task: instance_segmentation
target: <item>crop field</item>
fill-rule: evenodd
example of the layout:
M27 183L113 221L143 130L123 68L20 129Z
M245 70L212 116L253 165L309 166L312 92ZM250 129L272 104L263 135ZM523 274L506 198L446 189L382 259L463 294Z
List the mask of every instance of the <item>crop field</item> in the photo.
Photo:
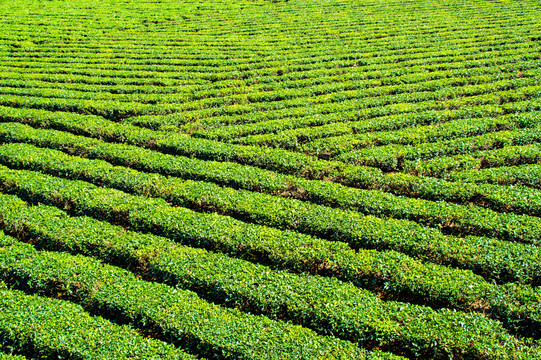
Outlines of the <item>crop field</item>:
M0 2L0 359L480 359L541 359L541 0L4 0Z

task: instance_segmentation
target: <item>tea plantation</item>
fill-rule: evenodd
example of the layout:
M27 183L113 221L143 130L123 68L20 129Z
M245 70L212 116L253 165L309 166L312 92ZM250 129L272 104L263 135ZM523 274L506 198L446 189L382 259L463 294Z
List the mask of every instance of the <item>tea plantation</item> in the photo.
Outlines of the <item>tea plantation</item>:
M541 359L541 1L535 0L27 0L0 1L0 359L525 359Z

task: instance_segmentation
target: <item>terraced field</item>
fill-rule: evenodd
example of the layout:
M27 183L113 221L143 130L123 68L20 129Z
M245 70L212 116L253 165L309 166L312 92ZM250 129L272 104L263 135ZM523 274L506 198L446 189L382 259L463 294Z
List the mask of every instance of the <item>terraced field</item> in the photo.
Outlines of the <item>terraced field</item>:
M541 359L541 2L537 0L347 0L177 0L47 0L0 1L0 359Z

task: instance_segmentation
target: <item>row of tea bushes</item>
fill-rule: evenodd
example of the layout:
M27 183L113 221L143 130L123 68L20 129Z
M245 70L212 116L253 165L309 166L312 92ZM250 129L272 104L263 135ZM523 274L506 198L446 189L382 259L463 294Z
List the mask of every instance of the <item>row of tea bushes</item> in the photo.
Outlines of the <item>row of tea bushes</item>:
M539 125L530 127L532 128L492 132L487 134L465 137L442 141L438 143L428 143L416 145L408 145L392 144L361 149L339 155L337 158L343 161L363 166L372 166L380 168L386 171L395 171L402 170L406 161L412 162L452 155L467 154L475 151L496 149L508 146L523 145L539 142L540 140L539 134L540 126Z
M58 151L38 148L24 144L0 144L0 163L13 167L35 170L70 179L78 179L144 196L160 197L174 204L206 212L217 212L248 222L300 232L350 244L355 248L366 248L393 249L421 259L471 269L484 276L501 282L509 280L537 284L538 253L530 245L514 244L492 239L470 237L463 239L443 235L438 231L410 222L390 219L386 220L313 204L292 199L221 187L211 183L191 181L140 172L122 167L116 167L104 161L84 159L68 155ZM524 265L519 265L519 259L531 259ZM456 244L451 249L448 244ZM485 244L480 251L480 244Z
M129 226L137 230L162 234L184 244L214 249L255 261L270 263L276 266L301 271L329 273L343 279L367 284L384 281L387 288L403 293L411 293L418 298L427 298L429 302L439 301L452 306L471 303L474 299L484 298L488 292L488 298L497 316L510 323L521 322L520 318L527 318L527 322L536 321L535 303L539 301L538 295L532 294L528 287L493 288L471 273L418 263L392 252L377 253L369 251L355 253L342 243L332 243L298 234L278 231L268 228L254 226L216 215L197 214L178 207L172 208L161 200L136 197L114 190L99 188L87 183L59 179L24 171L12 171L4 170L2 174L3 190L18 194L34 202L46 202L69 208L75 213L85 213ZM515 298L523 298L520 305L506 304L502 300L510 290ZM456 289L448 287L450 283L456 284Z
M223 167L226 184L231 185L232 169L236 169L240 176L242 183L249 183L252 189L261 190L258 179L262 179L264 186L274 187L274 193L288 193L289 188L303 193L303 199L327 205L337 206L379 216L388 216L416 221L427 225L441 227L456 234L486 235L527 242L536 241L537 219L511 214L498 213L491 210L401 197L381 191L372 191L348 188L325 182L305 180L291 177L273 176L256 168L240 166L226 162L222 163L195 160L179 157L169 157L136 147L99 142L92 139L79 138L76 144L78 149L90 148L93 153L99 153L98 157L105 158L109 161L120 153L123 158L120 163L133 165L142 162L158 163L165 173L177 175L174 171L172 162L187 163L193 164L187 171L205 173L203 180L207 180L206 176L217 177ZM403 189L403 179L399 179L396 186L388 186L385 181L393 177L382 178L376 174L367 174L366 182L376 181L388 188ZM426 181L419 181L421 192L441 193L438 186L431 185ZM487 198L497 197L498 192L486 185L481 191L486 193L487 187L489 191ZM469 198L478 197L478 187L470 191ZM3 140L17 141L16 136L12 133ZM453 186L455 193L464 193L459 187ZM503 193L503 201L513 198ZM70 134L56 135L69 138ZM4 129L10 124L2 124ZM61 138L55 142L64 142ZM157 165L152 165L153 172ZM455 224L451 227L444 224ZM48 121L49 117L40 121ZM134 166L140 169L140 164ZM144 165L143 170L149 170ZM70 126L77 126L71 122ZM45 141L50 144L51 139ZM112 151L117 154L111 156ZM119 159L112 162L119 163ZM188 169L184 165L181 169ZM322 170L328 172L327 167Z
M528 165L509 166L505 166L494 168L472 170L454 171L445 175L446 178L452 181L471 183L485 183L509 186L510 185L521 185L541 189L541 165L537 164L526 164Z
M335 156L348 152L364 148L394 144L414 146L426 143L432 143L466 137L477 136L496 131L532 128L539 124L540 111L533 112L505 114L505 110L498 106L488 106L472 107L475 109L492 111L488 117L481 117L473 118L469 116L456 119L441 112L432 113L422 112L423 116L418 116L412 120L417 123L415 127L405 127L397 130L364 132L354 135L334 137L307 144L311 153ZM467 115L471 113L468 108L456 110L452 114L456 116ZM396 126L396 120L390 126Z
M393 302L383 302L370 293L332 279L301 276L271 270L266 267L187 247L176 246L166 239L131 232L85 217L70 217L57 209L43 206L31 207L14 197L2 195L0 203L6 213L2 226L22 239L40 239L32 241L37 245L44 248L81 253L121 264L125 267L145 270L146 276L192 289L214 302L223 303L247 311L293 320L324 333L349 339L364 345L375 346L416 356L437 357L439 344L435 348L433 338L437 337L451 353L462 354L478 352L477 347L493 341L472 328L457 325L474 321L478 327L481 322L492 329L484 334L502 334L497 324L488 322L478 315L443 310L435 311L429 308ZM491 295L498 301L504 302L505 291L497 294L497 289L486 286L486 291L495 290ZM442 328L442 324L446 324L445 329L460 329L461 334L458 338ZM527 291L521 296L512 295L514 299L527 298ZM535 307L535 303L524 304L524 308ZM524 311L516 315L525 316Z
M160 341L144 338L132 329L119 326L99 317L91 316L79 306L62 300L54 300L37 296L30 296L18 291L7 289L4 283L0 289L0 336L3 348L8 348L12 351L26 355L32 358L73 357L83 359L105 358L110 359L192 359L193 357ZM10 277L5 272L5 261L11 261L11 285L26 289L34 285L24 283L31 279L16 279L17 275L16 264L34 253L33 249L0 232L0 261L3 266L1 278ZM62 292L62 288L52 288L49 293ZM6 356L6 360L19 358Z
M32 245L14 242L0 253L0 276L5 281L28 292L48 295L54 297L66 297L92 312L100 314L118 322L126 322L154 337L162 337L189 350L193 353L211 357L249 359L286 359L303 358L326 359L356 359L371 358L350 342L338 340L332 337L322 337L307 329L259 316L246 314L234 309L223 308L200 299L193 292L177 289L161 284L141 280L126 270L104 264L88 257L76 256L60 252L37 251Z
M349 150L354 149L356 136L343 136L344 145L333 150L334 143L322 140L304 148L301 144L321 138L332 137L343 134L362 133L376 129L389 130L407 126L406 119L395 119L399 115L405 117L417 116L420 123L426 112L447 110L445 111L461 110L464 106L456 107L466 101L472 103L479 102L470 107L484 107L490 110L498 108L503 112L503 107L497 106L490 101L484 101L487 93L498 94L507 94L511 88L519 95L521 87L540 83L535 80L538 70L526 71L529 77L516 79L516 74L494 75L492 77L509 77L509 79L491 82L490 74L473 77L471 85L461 83L468 80L452 78L423 83L425 90L418 92L414 91L415 84L402 84L404 94L393 96L393 100L387 104L386 96L370 97L356 103L354 109L345 109L348 99L338 103L340 107L331 113L264 121L248 124L215 128L193 132L194 136L249 145L258 145L297 149L327 156L335 154L339 151L348 151L348 144L352 141ZM335 135L331 129L333 123L339 126ZM370 123L371 127L366 127L367 121L373 119ZM375 122L381 117L382 125ZM454 84L459 87L450 87L449 84ZM396 123L390 121L394 116ZM335 142L340 144L339 139Z
M511 146L489 150L482 150L467 154L448 156L418 161L406 161L404 164L404 171L425 176L444 177L448 173L455 171L460 171L498 168L511 166L535 164L541 162L541 144L537 143L532 144Z

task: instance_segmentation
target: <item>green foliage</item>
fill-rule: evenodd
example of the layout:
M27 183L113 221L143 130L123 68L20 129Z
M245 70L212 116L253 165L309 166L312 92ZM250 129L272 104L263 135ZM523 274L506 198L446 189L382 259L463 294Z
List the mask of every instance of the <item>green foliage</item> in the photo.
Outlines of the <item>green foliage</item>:
M539 238L539 228L541 223L535 218L495 212L486 209L400 197L381 191L354 189L326 182L314 181L272 173L262 170L226 162L222 163L200 161L183 157L169 156L131 146L113 144L77 137L64 133L35 130L10 124L0 124L4 141L24 141L65 150L75 154L98 158L146 171L159 172L165 174L220 182L231 186L295 197L325 205L337 206L347 210L354 210L366 214L410 220L426 225L443 228L445 231L460 235L486 235L534 244ZM473 185L465 189L460 185L435 180L410 177L409 187L404 187L404 177L371 175L365 178L364 182L380 183L379 187L395 189L400 193L419 193L430 198L468 201L469 199L483 197L495 203L494 207L501 208L514 197L501 194L501 189L488 186L481 187ZM538 193L532 193L527 204L520 197L514 201L517 212L521 209L528 209L527 213L538 214L537 206L541 207L541 200ZM335 171L345 178L354 177L360 181L358 173L352 170L338 168L333 170L325 167L320 170L314 169L315 173ZM59 118L41 117L37 114L30 113L31 118L25 117L20 121L42 123L48 121L62 122ZM78 126L76 122L66 120L62 123L70 127ZM96 128L103 133L103 127L95 124ZM510 190L512 196L522 192ZM138 141L145 141L145 135L140 136ZM56 134L57 139L50 139L51 134ZM146 142L152 143L151 138L146 137ZM446 190L442 191L444 185Z
M7 213L4 220L6 228L24 238L36 238L41 239L37 245L49 248L80 253L123 264L128 267L134 266L148 270L146 277L158 278L169 283L193 289L213 302L222 302L241 309L282 318L287 318L323 333L353 340L364 345L378 343L380 347L394 352L416 354L428 354L440 351L424 334L429 330L431 336L436 335L450 353L464 355L480 351L487 342L498 341L495 337L507 336L497 323L488 321L479 315L467 315L446 310L435 311L429 308L392 302L383 302L367 291L360 291L353 286L329 279L294 275L283 272L275 272L265 267L192 248L177 246L163 238L129 232L88 218L69 217L60 211L49 207L28 207L15 197L3 196L1 209ZM459 338L448 329L473 320L491 329L483 332L462 326ZM485 285L485 291L492 292L491 296L499 301L505 298L507 289L498 289ZM527 289L516 288L514 299L522 291L526 300ZM528 316L524 311L526 303L520 312L520 316ZM36 276L37 271L32 269L32 275ZM499 310L506 311L500 303ZM154 293L158 290L148 290Z
M0 234L0 297L0 351L32 358L188 358L178 348L215 359L321 358L536 359L540 357L541 190L540 185L541 38L539 1L280 0L37 1L4 0L0 8L0 227L18 240ZM101 319L97 313L123 326Z
M27 359L23 356L17 355L7 354L0 352L0 360L24 360Z
M472 183L485 183L503 185L522 185L541 189L541 166L537 164L527 164L529 165L509 166L503 166L495 168L490 168L474 170L467 170L451 172L445 175L446 177L456 181Z
M22 144L8 144L0 146L0 162L13 167L36 170L58 176L84 180L140 195L162 198L173 204L198 210L219 212L249 222L291 230L347 243L356 248L364 247L396 250L424 260L471 269L490 279L501 281L510 280L538 284L539 254L536 247L482 238L468 237L464 239L443 235L439 232L411 222L391 219L384 220L369 216L364 217L354 213L284 198L279 198L263 194L220 187L207 182L183 181L175 178L143 173L122 167L115 167L106 162L69 156L57 151L41 149ZM240 226L238 233L244 232L240 228L245 227L256 233L262 232L269 236L268 232L256 226L235 222ZM322 194L329 190L325 183L314 183L320 186L314 190ZM405 176L395 175L402 178L405 186L416 181ZM294 238L286 233L275 232L277 238ZM196 231L193 236L186 228L183 237L200 237ZM422 184L426 187L432 186L441 192L446 188L437 189L437 184ZM321 242L323 248L333 248L332 244ZM354 194L345 198L349 201L357 199ZM157 203L146 207L161 207L163 203ZM200 221L210 217L200 214ZM212 221L227 218L215 216ZM73 201L72 197L60 200ZM381 200L378 204L385 211ZM307 236L305 242L313 242ZM64 182L68 187L72 183ZM480 252L480 243L484 246Z
M200 299L194 293L138 279L128 271L100 263L94 259L57 252L36 251L33 246L8 239L2 239L3 250L0 254L0 277L9 283L28 292L44 294L55 297L66 297L81 304L90 311L102 314L116 321L127 322L155 336L162 336L187 348L192 352L213 357L248 359L285 359L308 358L335 359L357 359L370 358L351 343L317 335L308 329L218 306ZM100 324L93 324L82 317L80 308L70 304L65 306L67 314L54 314L54 310L45 314L46 321L39 318L39 307L35 310L31 307L28 315L20 310L22 299L5 297L2 306L8 310L0 317L0 323L10 330L17 327L15 339L20 338L22 349L26 340L24 334L33 327L32 312L38 312L37 327L47 335L72 338L75 344L63 344L63 347L85 350L81 343L85 341L84 332L94 330L88 336L91 340L105 342L101 331L114 333L106 342L118 355L103 355L104 358L128 358L132 357L149 358L179 358L181 353L173 351L173 347L164 347L162 355L156 341L146 341L147 346L157 355L151 356L137 353L146 349L141 345L142 350L113 338L115 333ZM83 333L79 339L69 333L78 327ZM38 304L52 302L39 297L33 297ZM97 346L89 341L87 347L92 348ZM70 318L80 321L63 321Z
M421 263L394 252L353 251L341 243L333 243L302 235L244 223L225 217L195 213L183 208L172 208L164 201L129 195L115 190L107 190L79 181L69 181L24 171L11 171L4 169L1 176L5 191L13 192L35 201L41 201L67 207L77 214L86 213L141 230L162 234L189 245L220 250L230 254L261 262L270 262L276 266L302 271L327 273L330 269L334 276L368 287L384 288L388 291L398 292L407 297L411 296L413 288L415 296L422 296L428 301L439 305L443 303L453 307L466 308L474 307L479 311L491 311L485 306L473 305L496 300L493 313L512 326L523 327L521 317L526 324L537 319L537 310L531 313L520 305L516 309L501 302L501 296L508 297L508 289L492 286L470 273ZM535 267L539 257L535 247L523 248L523 254L513 262L508 261L521 250L517 247L506 254L495 245L493 254L485 254L486 267L492 266L494 274L498 271L520 274L523 280L537 282ZM25 223L20 217L31 219L40 215L14 215L10 221L9 211L16 213L19 207L6 197L4 224L13 232L19 232L9 223L29 229L33 228L32 222ZM144 252L156 257L162 252L171 253L170 246L161 245L155 250L148 249L146 244ZM56 223L52 228L68 228L66 237L80 226ZM525 272L523 262L532 251L531 273ZM442 240L449 252L464 248L463 242L451 246ZM529 291L517 289L512 294L517 300ZM540 301L538 297L525 298L524 302L534 304ZM113 256L122 258L129 255L123 250ZM124 240L129 243L138 244L140 240ZM413 243L406 242L403 247L412 247ZM114 174L105 170L107 166L100 172ZM124 210L126 206L130 209L129 214ZM373 224L374 230L382 227ZM109 236L110 230L102 231ZM408 241L406 236L398 239ZM227 274L236 273L228 269ZM496 268L507 266L506 270ZM138 263L142 255L137 255ZM271 289L280 289L278 285Z
M27 295L19 291L4 289L0 289L0 296L0 337L3 347L9 348L18 353L24 353L30 358L63 358L94 359L98 358L117 359L192 359L195 358L178 350L172 346L157 340L144 338L134 330L127 327L114 324L100 317L91 316L79 306L66 301ZM2 234L0 257L4 260L9 255L15 256L11 259L14 263L33 252L28 247L8 243ZM1 359L25 359L23 357L0 355ZM21 269L21 275L25 271Z

